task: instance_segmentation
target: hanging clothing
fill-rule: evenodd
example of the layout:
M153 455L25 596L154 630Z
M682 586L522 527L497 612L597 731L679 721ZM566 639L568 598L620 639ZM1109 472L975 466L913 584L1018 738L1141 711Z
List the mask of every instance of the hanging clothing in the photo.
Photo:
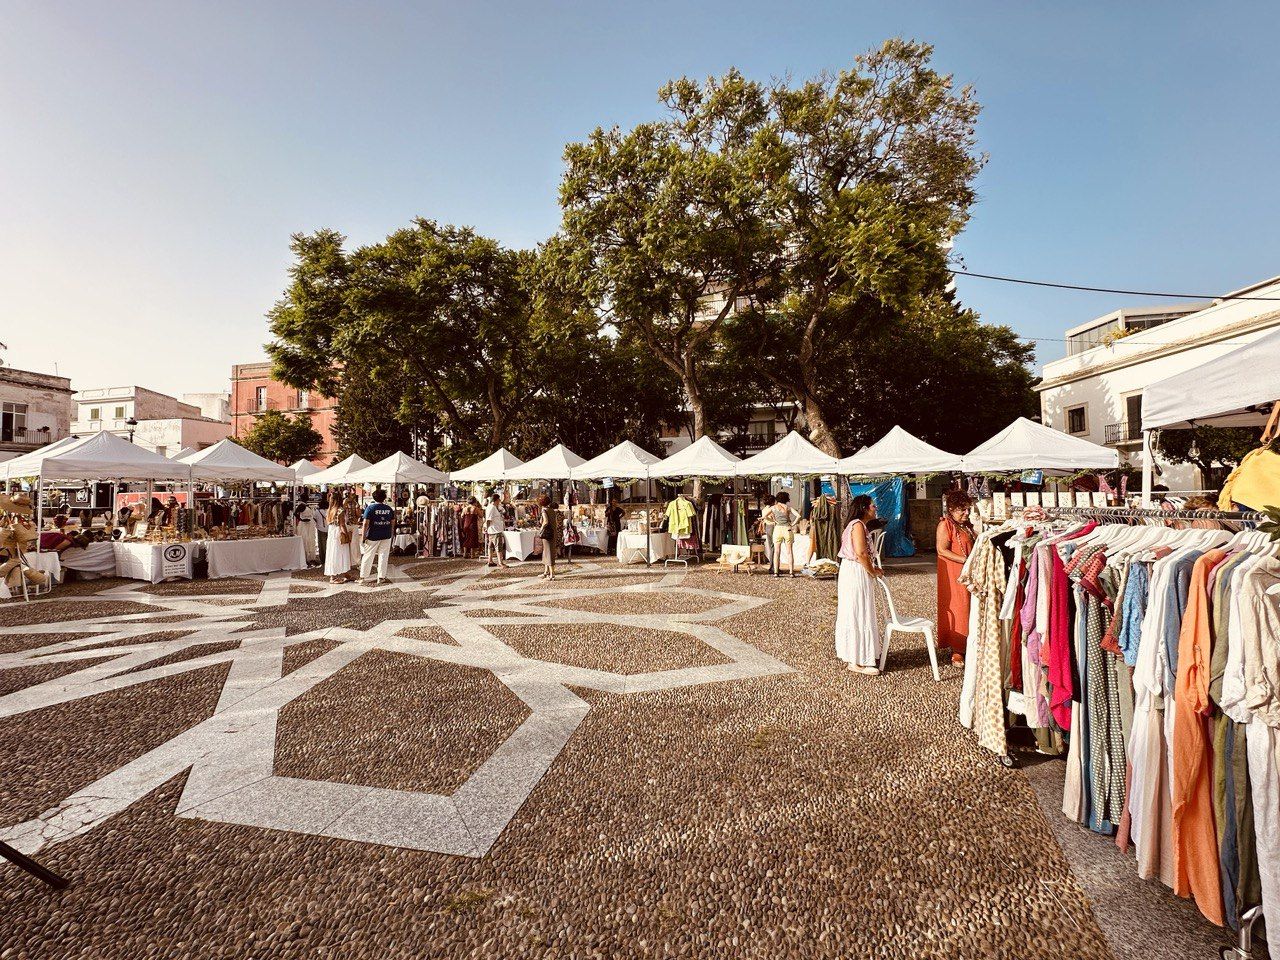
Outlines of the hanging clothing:
M683 496L679 496L668 504L665 511L668 524L668 531L672 537L679 539L688 537L692 534L694 517L696 512L693 503Z
M824 494L814 501L810 514L813 555L818 558L837 560L840 551L839 504L834 498Z

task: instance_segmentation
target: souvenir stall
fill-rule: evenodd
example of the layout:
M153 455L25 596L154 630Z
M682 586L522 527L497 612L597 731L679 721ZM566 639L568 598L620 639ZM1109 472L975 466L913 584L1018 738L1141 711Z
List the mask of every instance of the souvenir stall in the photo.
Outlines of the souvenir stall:
M1198 426L1267 428L1258 448L1233 472L1233 479L1247 478L1241 487L1232 493L1235 483L1229 480L1218 506L1227 510L1235 501L1258 509L1280 502L1280 468L1280 453L1262 448L1276 435L1276 410L1280 396L1280 381L1276 380L1280 365L1280 331L1274 331L1204 364L1144 388L1142 403L1143 454L1143 506L1151 506L1153 477L1151 447L1154 430Z
M507 470L504 479L508 481L539 482L567 481L571 479L574 470L587 462L562 444L558 444L543 454L525 463ZM512 501L511 505L514 509L514 529L508 529L505 534L507 558L524 560L540 552L537 536L539 525L536 497L532 496L525 499Z
M801 494L800 481L822 476L835 475L838 471L838 460L822 451L796 431L792 431L764 451L741 461L736 468L736 476L762 478L787 477L793 479L797 492ZM813 541L806 522L805 529L796 531L792 543L782 542L777 544L780 564L793 562L797 568L803 568L814 559ZM805 516L804 499L791 506Z
M1131 508L1033 508L980 534L960 577L971 593L970 638L959 715L985 748L1007 757L1006 726L1012 720L1031 731L1041 752L1066 756L1063 814L1135 854L1139 878L1159 878L1181 896L1192 898L1207 920L1237 928L1260 903L1266 918L1272 956L1280 955L1280 666L1273 643L1280 630L1280 540L1252 526L1262 514Z
M724 492L704 492L703 503L694 518L695 535L700 550L720 552L724 563L734 567L749 558L748 531L750 527L746 519L749 498ZM704 436L651 467L649 476L654 480L665 481L703 480L713 484L732 483L740 460L710 437ZM740 528L741 538L735 541L735 534Z
M315 524L295 532L289 509L291 503L274 494L265 502L248 496L197 501L197 550L206 554L210 579L306 568L308 552L304 537L315 538ZM187 458L194 482L229 488L235 485L251 493L260 483L277 483L291 486L297 481L293 468L281 466L239 446L228 438ZM316 554L314 541L309 552Z
M169 483L189 486L192 472L189 464L174 462L104 430L84 438L60 441L0 465L8 481L32 481L36 530L44 529L43 486L47 481L78 480L147 483ZM63 577L63 567L100 574L106 571L106 552L110 548L114 575L157 581L169 576L190 577L191 529L143 530L136 541L121 539L88 544L47 555L37 550L32 563L54 583Z
M573 470L573 479L590 481L609 478L619 482L644 481L649 492L648 501L653 502L650 470L662 460L630 441L623 442ZM654 532L654 510L649 508L644 511L644 526L642 531L633 532L629 529L618 533L617 558L621 563L643 562L650 563L676 557L676 528L668 527L672 532ZM693 525L689 521L684 542L694 544Z
M403 511L397 508L398 521L391 550L397 553L412 552L430 556L454 556L458 554L456 527L456 504L443 500L436 510L423 511L430 505L429 497L427 504L409 503ZM449 483L448 475L403 453L397 452L372 465L348 474L344 483L387 488L392 492L392 502L397 500L395 493L397 489L413 485L440 486ZM428 541L435 542L438 536L442 547L451 543L453 550L426 552L425 545ZM455 518L451 532L445 528L448 518Z

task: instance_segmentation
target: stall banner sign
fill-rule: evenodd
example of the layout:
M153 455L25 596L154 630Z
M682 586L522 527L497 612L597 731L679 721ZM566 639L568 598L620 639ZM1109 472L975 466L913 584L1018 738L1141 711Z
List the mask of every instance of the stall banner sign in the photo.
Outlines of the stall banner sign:
M190 546L184 543L171 543L163 545L161 552L161 579L178 578L192 579L192 568Z
M612 477L607 477L602 480L601 486L606 489L614 487L614 481Z
M1023 473L1020 479L1024 483L1038 486L1043 484L1044 475L1043 470L1030 470Z

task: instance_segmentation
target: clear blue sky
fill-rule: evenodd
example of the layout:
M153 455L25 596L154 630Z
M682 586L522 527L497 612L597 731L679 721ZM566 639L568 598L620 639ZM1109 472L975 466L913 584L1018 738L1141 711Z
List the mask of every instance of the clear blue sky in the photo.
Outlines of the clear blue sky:
M176 393L224 386L232 363L258 359L267 333L263 315L284 286L290 233L330 225L359 243L375 240L418 215L472 225L510 245L532 245L555 230L562 146L600 124L632 124L656 115L655 90L671 76L719 74L733 64L758 79L837 68L892 34L932 41L938 66L975 85L982 105L980 144L990 155L971 225L956 245L970 270L1114 286L1218 294L1280 272L1275 36L1280 35L1280 6L1273 3L722 2L230 3L0 1L0 333L10 365L71 375L77 387L136 383ZM962 279L960 296L984 316L1031 337L1060 338L1064 329L1138 298L1047 291ZM1060 355L1062 343L1043 340L1040 360Z

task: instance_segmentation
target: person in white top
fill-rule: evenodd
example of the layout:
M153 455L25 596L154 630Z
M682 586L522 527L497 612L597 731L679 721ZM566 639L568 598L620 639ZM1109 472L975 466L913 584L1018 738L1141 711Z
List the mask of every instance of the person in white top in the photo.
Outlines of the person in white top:
M505 519L501 505L501 496L496 493L491 496L489 505L485 512L486 528L486 537L489 547L489 556L486 560L486 566L490 566L496 561L497 566L505 568L510 565L505 563Z

